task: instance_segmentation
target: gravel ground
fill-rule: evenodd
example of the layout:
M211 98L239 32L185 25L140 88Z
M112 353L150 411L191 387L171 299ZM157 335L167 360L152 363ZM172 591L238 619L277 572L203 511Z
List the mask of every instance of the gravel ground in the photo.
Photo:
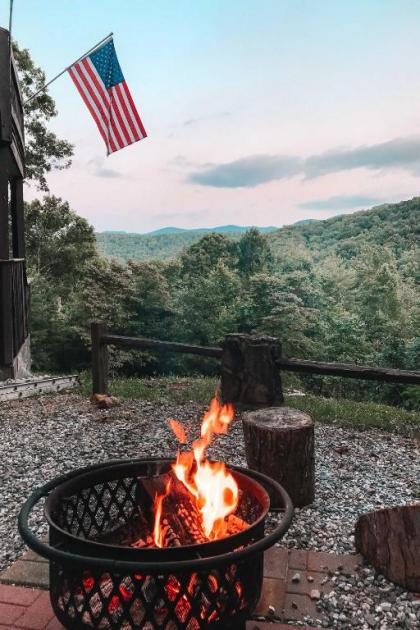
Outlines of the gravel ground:
M194 403L183 405L127 401L108 411L99 410L77 394L62 394L57 396L2 403L0 407L0 475L0 569L5 568L21 555L24 547L17 531L16 519L20 506L34 488L56 476L81 466L116 458L161 455L173 456L177 445L165 421L172 416L186 422L196 433L203 408ZM354 552L353 527L359 514L373 509L412 502L419 496L420 463L414 440L377 431L361 432L319 425L316 430L316 500L310 507L296 510L294 520L282 543L290 547L342 553ZM339 574L330 577L334 585L334 594L320 600L319 605L328 616L328 626L336 628L420 628L420 602L366 566L355 579ZM220 437L209 451L210 455L233 464L245 465L240 421L235 420L228 435ZM40 514L34 521L39 532L44 531ZM315 620L307 620L315 625Z

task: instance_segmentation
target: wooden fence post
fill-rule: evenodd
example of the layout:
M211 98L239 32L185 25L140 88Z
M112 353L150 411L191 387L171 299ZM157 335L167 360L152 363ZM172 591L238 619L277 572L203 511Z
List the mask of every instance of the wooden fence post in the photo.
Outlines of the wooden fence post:
M93 395L98 394L108 394L108 349L107 344L102 342L102 337L106 335L108 331L107 325L99 322L93 322L91 326L92 352L92 391Z
M281 346L277 338L268 336L258 336L236 333L226 335L223 347L221 374L222 401L234 403L243 409L251 409L275 406L283 402L283 398L280 375L276 362L281 356Z

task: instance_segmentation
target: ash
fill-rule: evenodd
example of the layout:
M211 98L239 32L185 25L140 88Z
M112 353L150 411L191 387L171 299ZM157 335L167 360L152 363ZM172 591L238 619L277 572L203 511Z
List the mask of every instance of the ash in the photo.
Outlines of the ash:
M205 408L192 402L184 405L138 401L125 401L110 410L99 410L87 400L76 394L61 394L5 403L0 404L0 475L0 571L14 562L25 550L17 530L17 516L21 505L33 490L56 476L93 463L129 457L164 456L173 457L177 449L177 442L167 424L168 418L177 418L188 428L191 440L198 437L201 418ZM354 526L359 514L383 507L414 502L419 496L420 459L413 439L377 431L362 432L321 425L316 428L316 500L311 506L296 510L291 527L280 543L284 546L339 553L354 553ZM324 623L308 618L306 624L336 628L351 628L387 630L394 628L414 629L420 627L420 599L392 584L367 566L354 577L337 574L330 576L334 590L333 594L322 598L318 604L326 619ZM208 451L210 457L224 460L228 464L246 465L240 418L235 418L227 436L217 436ZM32 527L41 534L46 532L41 509L33 518ZM276 521L273 515L267 525Z

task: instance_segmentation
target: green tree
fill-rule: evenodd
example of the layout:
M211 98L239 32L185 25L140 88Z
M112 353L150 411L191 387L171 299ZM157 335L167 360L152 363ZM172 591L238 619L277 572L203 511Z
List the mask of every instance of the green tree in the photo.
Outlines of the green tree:
M231 269L233 268L236 262L236 244L231 241L222 234L214 233L210 233L188 248L180 257L180 276L183 278L191 278L204 276L214 269L220 263Z
M367 337L372 343L376 351L381 351L384 339L390 336L404 337L407 322L400 297L400 280L396 266L395 258L390 251L380 247L368 245L364 248L360 258L355 259L354 265L355 273L353 292L355 305L361 319L366 323Z
M97 258L94 230L85 219L77 215L70 207L68 203L54 196L47 196L41 201L37 199L26 205L26 241L28 265L30 273L49 279L59 295L61 286L67 291L69 287L77 285L89 261Z
M37 185L40 190L48 191L46 175L53 169L64 169L70 166L73 153L73 146L65 140L59 139L55 133L48 129L47 125L51 119L58 115L54 101L46 90L35 98L24 104L25 123L26 177ZM17 67L19 76L20 87L24 102L46 83L45 73L35 65L27 49L20 49L18 45L13 43L13 52Z
M128 332L135 336L143 336L155 338L172 339L174 314L171 302L171 296L168 282L163 272L162 266L156 263L139 263L131 260L128 264L128 270L131 275L130 300L129 306L132 317L128 327Z
M204 275L195 279L193 283L185 282L178 293L176 300L176 304L178 312L178 320L179 336L181 340L205 345L209 345L221 342L226 334L235 330L239 295L239 281L235 273L220 261Z
M284 351L287 356L302 356L306 358L312 355L315 345L313 341L313 328L317 318L318 310L306 307L302 299L291 291L286 291L284 278L263 273L256 274L250 278L248 290L241 296L241 300L238 310L239 328L246 332L255 332L272 335L278 337L282 343Z
M272 269L274 260L268 241L267 237L259 232L257 228L250 228L240 239L237 246L238 256L238 270L241 277L247 279L254 274L268 271Z
M56 286L47 279L39 275L32 277L31 318L31 348L34 371L49 373L57 373L76 370L81 364L81 356L83 352L79 336L69 325L67 315L60 298L57 297Z

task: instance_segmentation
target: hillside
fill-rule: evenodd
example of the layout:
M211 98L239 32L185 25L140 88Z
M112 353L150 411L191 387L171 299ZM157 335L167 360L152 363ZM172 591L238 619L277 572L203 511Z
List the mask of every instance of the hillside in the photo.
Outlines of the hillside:
M365 242L390 247L398 257L413 246L419 237L420 214L420 196L397 204L388 204L350 214L337 216L326 220L304 220L279 229L269 227L258 229L269 234L268 238L274 252L278 254L290 247L304 245L318 258L323 258L333 253L349 258L356 256ZM126 261L131 258L143 261L153 259L168 260L173 258L184 249L199 241L203 235L212 232L219 232L234 240L238 240L248 228L239 226L221 226L216 228L185 230L178 228L164 228L148 234L109 232L98 233L96 237L99 251L106 256Z
M164 227L145 234L145 236L153 236L167 234L193 233L198 234L218 233L220 234L243 233L250 229L251 226L225 225L211 228L192 228L192 229L173 227ZM279 228L272 226L258 228L261 233L269 233L277 230Z
M388 204L375 207L371 209L350 214L337 216L330 219L297 225L286 226L269 235L269 239L274 252L279 253L286 247L303 244L320 259L336 253L346 258L350 258L358 254L363 244L368 243L389 247L399 257L403 252L411 248L418 241L420 233L420 196L415 198L395 204Z
M238 240L248 230L249 226L224 225L213 228L186 229L170 227L163 228L146 234L115 232L104 232L95 234L99 251L107 257L125 261L132 259L143 261L152 259L169 260L173 258L185 248L190 246L197 242L206 234L214 232L226 235L233 240ZM266 233L277 231L274 226L258 228L261 232Z

